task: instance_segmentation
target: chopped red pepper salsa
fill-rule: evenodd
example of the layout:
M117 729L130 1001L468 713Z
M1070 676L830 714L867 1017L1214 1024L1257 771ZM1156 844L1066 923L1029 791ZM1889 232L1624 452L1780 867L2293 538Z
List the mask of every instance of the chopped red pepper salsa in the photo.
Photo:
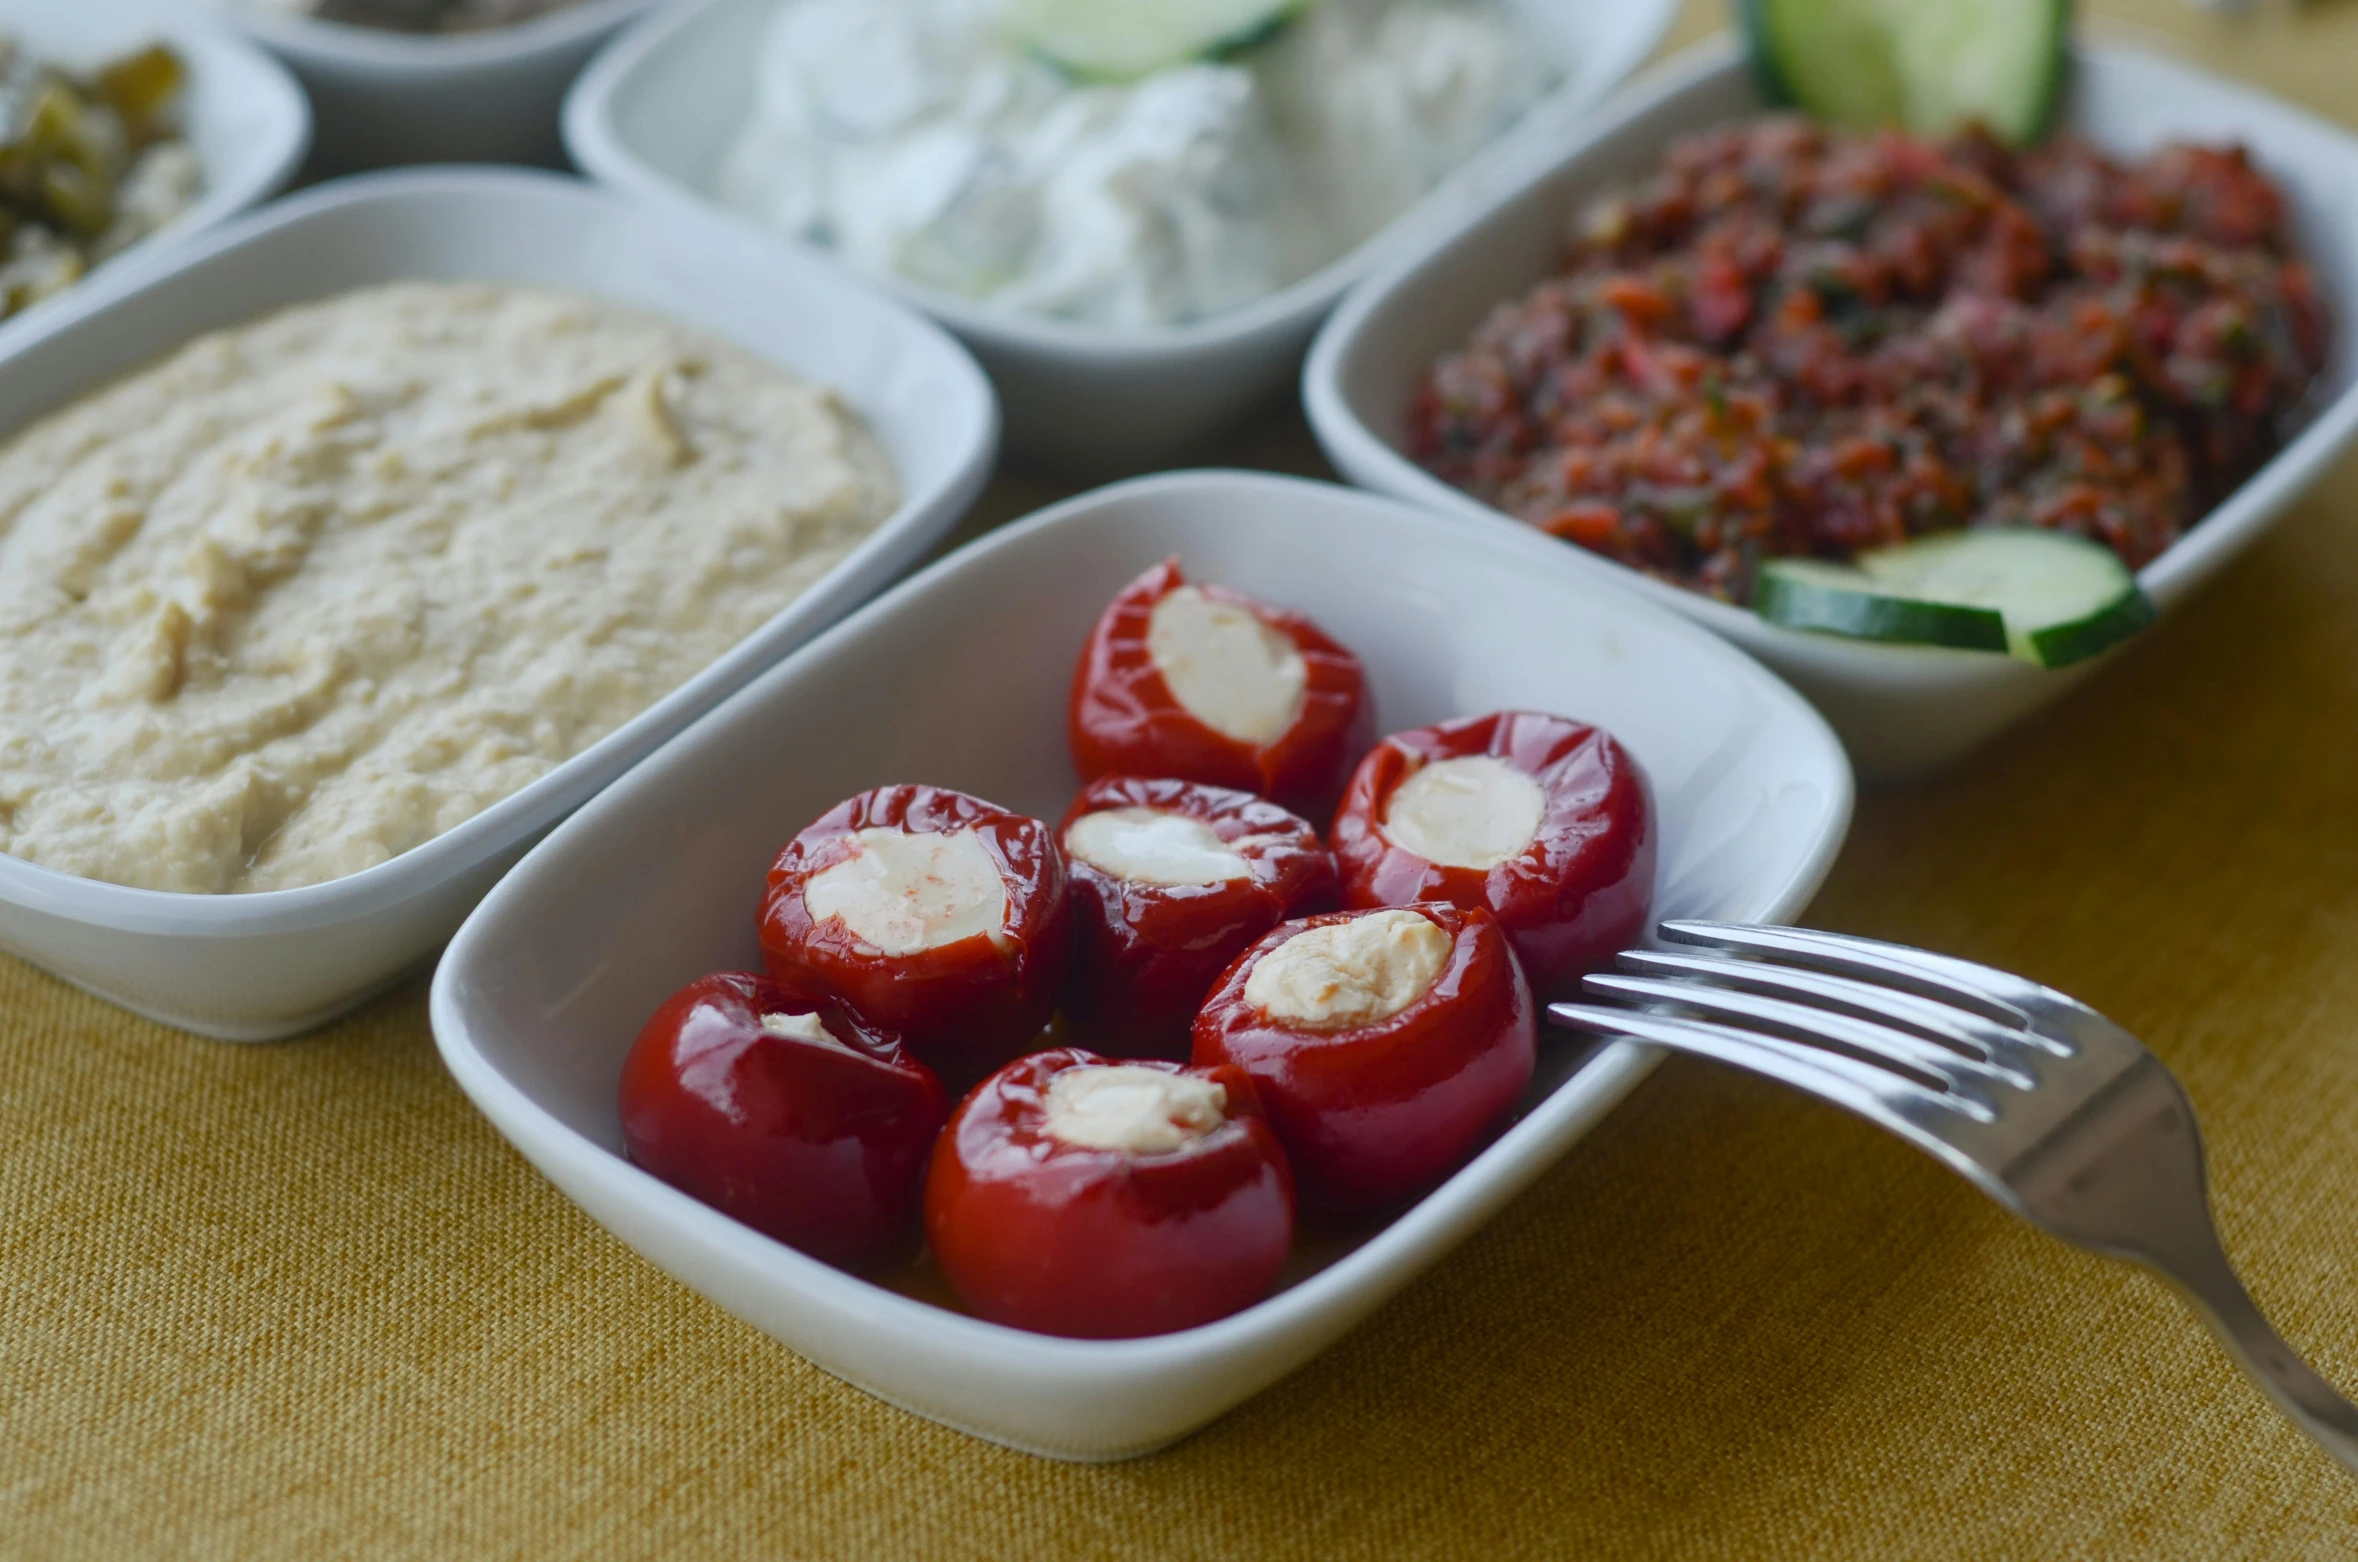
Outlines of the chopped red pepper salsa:
M1529 522L1623 563L1715 596L1745 603L1761 557L1835 557L1967 525L2047 526L2103 541L2134 569L2159 554L2279 447L2325 357L2330 323L2309 268L2292 247L2283 197L2241 149L2174 144L2127 163L2070 138L2018 152L1976 131L1938 142L1899 133L1849 134L1776 116L1682 138L1651 177L1593 202L1577 219L1560 272L1491 316L1427 375L1410 410L1411 454L1440 477Z

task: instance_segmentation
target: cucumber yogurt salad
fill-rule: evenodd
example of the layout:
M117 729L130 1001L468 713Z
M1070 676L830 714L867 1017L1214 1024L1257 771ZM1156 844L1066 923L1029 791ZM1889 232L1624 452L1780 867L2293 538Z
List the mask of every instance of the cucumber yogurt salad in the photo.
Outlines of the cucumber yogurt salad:
M721 201L787 233L832 248L854 264L1002 310L1132 330L1182 324L1253 302L1324 266L1378 230L1517 120L1560 79L1566 62L1528 0L971 0L783 0L763 39L752 115L720 161L715 192Z

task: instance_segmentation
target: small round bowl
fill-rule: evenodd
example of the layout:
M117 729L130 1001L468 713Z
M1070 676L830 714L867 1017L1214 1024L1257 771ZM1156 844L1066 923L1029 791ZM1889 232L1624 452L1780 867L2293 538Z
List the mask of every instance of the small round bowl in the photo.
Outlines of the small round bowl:
M174 50L188 67L184 132L202 167L203 189L194 204L173 222L107 262L96 275L112 278L147 265L177 245L264 201L284 187L302 161L313 130L309 103L291 74L272 57L225 26L174 0L0 0L0 32L13 37L36 58L81 70L160 40ZM0 322L0 343L7 343L81 289L77 286Z
M620 28L662 0L586 0L515 26L461 34L417 35L324 21L272 9L262 0L201 0L212 10L283 59L299 77L317 112L318 128L314 173L335 173L399 163L477 161L553 164L559 157L558 113L566 91L591 56Z

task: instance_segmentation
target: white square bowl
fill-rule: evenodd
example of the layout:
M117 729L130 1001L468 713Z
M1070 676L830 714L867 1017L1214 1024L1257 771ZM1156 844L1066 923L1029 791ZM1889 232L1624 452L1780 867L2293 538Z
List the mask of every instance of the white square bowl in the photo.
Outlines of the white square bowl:
M36 58L82 71L157 41L174 49L188 69L183 128L199 160L204 183L200 196L177 220L109 261L103 274L111 277L168 253L170 245L208 229L274 195L295 172L311 139L310 106L293 78L278 62L225 26L173 0L0 0L0 32L12 36ZM0 344L4 344L80 290L87 282L0 323Z
M420 35L333 22L275 8L265 0L196 0L288 62L318 111L318 165L329 173L391 164L458 161L549 162L559 155L558 116L565 93L586 62L618 29L663 0L585 0L514 26L458 34Z
M895 781L942 783L1055 819L1075 792L1063 725L1070 671L1090 625L1121 584L1174 553L1192 573L1305 611L1365 659L1382 731L1518 705L1596 720L1629 746L1651 778L1661 831L1659 914L1782 921L1804 907L1833 860L1850 817L1851 778L1837 741L1802 699L1721 640L1566 563L1551 538L1459 523L1335 486L1242 473L1183 473L1138 480L1077 498L959 550L780 664L560 827L488 896L445 953L432 993L432 1023L447 1066L480 1109L559 1188L641 1254L828 1370L914 1412L1013 1447L1070 1459L1125 1458L1185 1435L1300 1365L1433 1262L1539 1174L1640 1079L1655 1059L1647 1050L1543 1037L1540 1072L1512 1127L1448 1182L1346 1253L1239 1315L1176 1335L1112 1342L1056 1339L985 1323L864 1281L754 1233L624 1160L615 1095L621 1062L644 1018L675 987L705 972L757 963L754 918L768 864L785 839L845 795Z
M945 291L890 277L874 279L943 322L974 350L1000 389L1012 447L1068 466L1097 471L1135 470L1167 458L1253 405L1286 379L1321 320L1347 287L1417 235L1440 228L1533 156L1563 144L1580 117L1651 54L1676 13L1676 0L1529 0L1526 9L1561 37L1570 73L1526 118L1368 240L1318 271L1257 302L1198 322L1149 330L1116 330L989 309ZM709 192L725 150L751 111L760 40L779 0L713 0L652 15L618 38L583 73L564 107L565 143L578 167L595 179L656 199L717 211ZM729 215L784 247L831 255L734 213Z
M0 945L107 999L176 1026L223 1039L262 1040L308 1028L371 994L439 945L503 871L549 826L792 648L879 589L923 554L960 517L987 476L995 448L995 407L987 381L958 344L921 316L826 266L776 253L729 229L651 213L580 181L517 170L436 170L371 176L319 188L177 250L163 269L88 282L0 355L0 434L13 429L205 332L346 289L408 277L540 285L596 295L704 329L844 396L884 442L902 485L901 507L811 590L698 675L596 744L458 827L385 863L322 885L246 895L175 894L97 883L0 854Z
M1600 119L1559 159L1495 194L1452 233L1435 235L1351 293L1319 336L1304 371L1304 397L1315 433L1330 459L1351 482L1486 524L1523 525L1425 471L1403 452L1405 413L1414 386L1439 355L1459 345L1494 306L1521 295L1555 268L1567 222L1589 196L1649 171L1677 136L1763 111L1759 90L1732 46L1721 40L1699 46ZM2358 138L2271 97L2137 48L2102 42L2080 47L2062 126L2114 152L2135 153L2176 138L2244 142L2289 198L2298 234L2335 316L2335 346L2305 427L2286 447L2138 576L2165 615L2247 545L2329 467L2358 430ZM1783 629L1739 608L1653 578L1570 544L1558 545L1581 571L1631 587L1741 645L1791 681L1826 714L1870 779L1944 767L2074 686L2102 662L2051 672L1991 653L1881 645Z

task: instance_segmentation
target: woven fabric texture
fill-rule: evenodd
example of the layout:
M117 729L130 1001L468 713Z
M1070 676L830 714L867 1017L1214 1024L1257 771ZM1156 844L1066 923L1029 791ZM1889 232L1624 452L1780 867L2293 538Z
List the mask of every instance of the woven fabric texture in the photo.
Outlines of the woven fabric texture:
M203 1043L133 1018L17 963L0 959L0 1557L916 1557L1301 1558L2344 1556L2358 1550L2358 1487L2282 1423L2159 1283L2021 1228L1934 1164L1829 1109L1710 1068L1673 1061L1485 1231L1306 1370L1169 1452L1115 1467L1068 1467L987 1446L890 1408L825 1375L638 1260L558 1196L470 1110L433 1055L420 979L313 1037L255 1049ZM2206 1125L2224 1236L2265 1308L2328 1375L2358 1385L2358 467L2344 469L2200 599L2056 710L1944 780L1866 795L1852 840L1811 919L2021 969L2086 998L2144 1036L2185 1079ZM2358 6L2282 7L2239 23L2154 0L2106 9L2173 32L2212 64L2352 116ZM1276 411L1224 457L1308 468L1307 437ZM1002 479L982 514L1002 519L1056 492L1040 480Z

